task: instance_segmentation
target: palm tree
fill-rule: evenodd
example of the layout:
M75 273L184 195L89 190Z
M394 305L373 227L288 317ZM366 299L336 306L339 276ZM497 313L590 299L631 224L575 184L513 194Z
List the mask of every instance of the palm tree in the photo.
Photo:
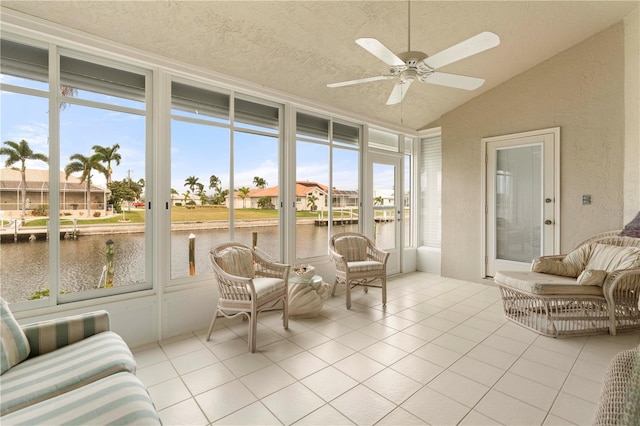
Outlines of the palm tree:
M244 186L238 189L238 195L243 201L243 208L247 206L246 205L245 201L250 191L250 188Z
M190 191L195 194L195 189L198 185L199 183L198 180L200 179L194 176L189 176L189 177L185 179L185 183L184 186L189 187Z
M96 170L102 173L106 173L106 168L101 164L102 160L101 154L95 153L88 157L77 153L70 156L71 162L65 166L65 179L68 178L71 173L77 172L81 172L80 181L85 183L86 189L87 211L87 215L90 216L90 203L92 170Z
M221 184L221 180L215 175L211 175L210 178L209 189L215 189L217 193L218 191L219 193L219 188Z
M113 161L117 165L119 165L122 158L120 154L116 152L120 147L120 145L116 143L111 147L105 147L98 145L94 145L92 148L95 152L101 156L101 161L106 164L106 168L104 173L107 181L107 187L111 182L112 171L111 164Z
M266 180L257 176L255 176L253 180L254 185L258 188L263 189L268 185Z
M317 202L319 198L313 194L309 194L308 196L307 194L307 207L309 207L311 211L315 211L316 209L316 200Z
M21 211L21 220L23 224L25 220L26 198L26 160L39 160L48 163L48 158L46 155L39 153L34 153L30 147L28 141L22 140L18 143L11 141L4 141L4 147L0 147L0 155L4 155L9 156L5 162L5 167L21 171L21 200L22 204ZM10 166L20 162L20 168Z
M382 196L378 196L374 198L374 205L383 205L384 201Z

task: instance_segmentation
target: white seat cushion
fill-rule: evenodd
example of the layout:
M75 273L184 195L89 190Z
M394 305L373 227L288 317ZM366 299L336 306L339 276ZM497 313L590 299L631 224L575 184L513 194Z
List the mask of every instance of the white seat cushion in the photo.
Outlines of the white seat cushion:
M603 296L603 291L601 287L596 285L580 285L575 278L565 277L547 274L528 271L497 271L493 280L497 283L523 291L534 294L541 295L567 295L590 296Z
M260 298L284 289L285 285L284 280L279 278L265 277L258 277L253 279L253 282L256 290L256 294L257 298Z
M350 272L365 272L369 271L382 270L384 266L381 262L373 261L354 261L346 263Z

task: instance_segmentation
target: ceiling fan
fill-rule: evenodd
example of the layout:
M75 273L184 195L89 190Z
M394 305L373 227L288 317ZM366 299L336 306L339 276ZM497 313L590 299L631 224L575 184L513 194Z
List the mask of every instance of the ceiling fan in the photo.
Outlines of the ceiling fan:
M409 42L409 51L395 54L375 38L357 38L356 43L385 63L390 67L389 74L353 80L327 84L329 88L342 87L357 84L382 80L399 79L387 101L386 105L393 105L401 102L406 94L409 87L416 79L422 82L468 90L475 90L484 83L485 79L440 72L435 70L444 66L492 48L500 44L499 36L491 32L483 32L431 56L419 51L411 51Z

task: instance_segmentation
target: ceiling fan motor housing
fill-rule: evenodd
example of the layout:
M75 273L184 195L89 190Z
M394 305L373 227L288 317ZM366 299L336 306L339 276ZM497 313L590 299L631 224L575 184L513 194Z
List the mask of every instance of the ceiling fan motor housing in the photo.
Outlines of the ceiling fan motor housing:
M435 70L424 63L424 61L428 56L424 52L414 51L409 51L397 55L400 59L404 61L406 65L391 67L390 72L394 75L399 76L403 83L409 83L414 81L417 79L424 82Z

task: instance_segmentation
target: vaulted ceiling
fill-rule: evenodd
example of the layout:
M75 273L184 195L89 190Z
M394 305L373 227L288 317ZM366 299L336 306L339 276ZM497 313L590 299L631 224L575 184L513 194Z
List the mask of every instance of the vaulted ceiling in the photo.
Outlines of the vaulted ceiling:
M456 107L582 41L621 20L639 5L639 1L411 1L193 1L84 1L2 1L2 6L140 49L250 82L252 87L263 87L375 120L420 129ZM327 83L388 74L388 66L356 44L355 40L362 37L376 38L395 53L416 49L432 55L482 31L492 31L500 36L501 44L493 49L443 67L439 71L485 78L485 84L474 92L415 82L400 105L387 106L386 102L395 81L379 81L340 88L326 88Z

